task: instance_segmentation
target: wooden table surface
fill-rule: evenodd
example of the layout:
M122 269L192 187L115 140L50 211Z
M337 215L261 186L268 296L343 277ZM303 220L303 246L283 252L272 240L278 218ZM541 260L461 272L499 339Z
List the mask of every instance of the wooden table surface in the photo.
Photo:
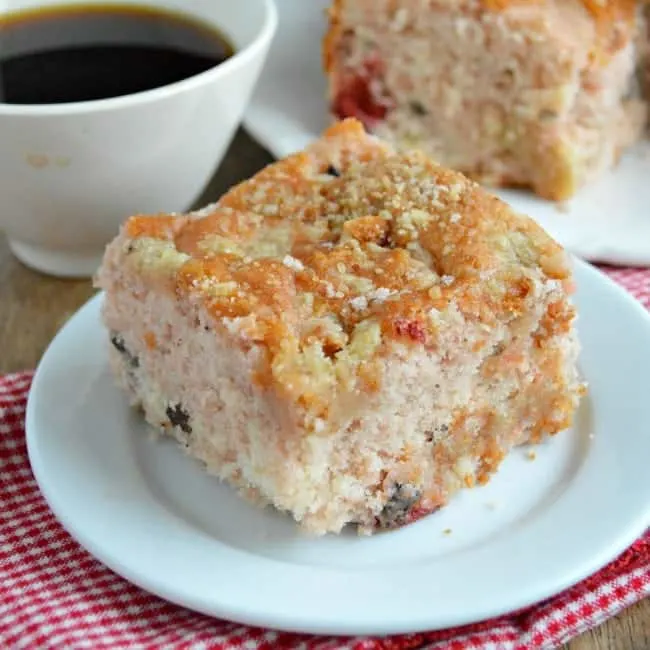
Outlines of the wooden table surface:
M26 268L13 258L0 232L0 373L34 368L50 340L63 324L94 292L88 280L60 280L44 276ZM650 650L650 599L646 599L595 630L585 634L566 645L563 650ZM236 137L223 163L204 194L197 202L197 206L203 205L217 197L231 185L254 173L272 159L241 131Z

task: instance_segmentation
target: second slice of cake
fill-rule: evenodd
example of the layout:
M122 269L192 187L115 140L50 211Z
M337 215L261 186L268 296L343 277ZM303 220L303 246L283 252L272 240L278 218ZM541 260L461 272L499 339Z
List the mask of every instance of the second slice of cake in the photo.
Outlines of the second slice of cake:
M175 437L188 453L251 500L289 512L303 528L315 534L336 533L349 523L366 532L405 525L445 504L458 489L487 481L513 446L560 432L569 425L583 389L576 369L577 347L570 266L565 252L542 229L458 173L442 168L420 153L399 154L368 135L359 123L350 119L331 128L305 150L276 163L229 191L219 202L197 214L136 216L128 220L108 249L97 282L106 292L103 316L111 342L111 363L119 382L155 428Z
M611 167L625 149L641 136L646 110L637 90L637 67L643 64L643 49L647 40L639 0L437 0L426 3L409 0L332 0L324 51L331 113L337 118L353 116L363 120L367 129L401 148L419 147L440 162L492 186L527 187L546 199L566 200Z

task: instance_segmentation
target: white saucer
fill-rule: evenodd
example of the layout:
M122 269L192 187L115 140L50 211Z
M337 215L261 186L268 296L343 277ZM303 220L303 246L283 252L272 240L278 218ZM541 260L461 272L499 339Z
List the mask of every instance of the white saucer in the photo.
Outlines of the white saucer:
M248 132L274 155L280 157L299 149L317 136L327 124L326 109L326 86L320 59L322 34L325 28L325 10L332 0L278 0L279 27L263 71L244 119ZM616 264L650 266L650 140L626 154L618 167L597 182L582 191L561 212L558 206L521 191L502 191L496 192L517 209L533 217L568 249L585 259Z
M383 634L436 629L477 621L517 609L549 597L600 568L641 535L650 522L650 399L650 316L631 297L594 269L579 261L577 271L580 332L584 348L580 365L591 387L574 429L538 447L533 461L524 448L514 452L488 486L464 492L442 511L406 528L364 539L351 533L310 540L301 536L287 516L250 507L189 459L173 443L155 440L112 383L107 367L107 336L99 321L101 293L80 310L55 338L37 370L27 407L27 439L30 459L39 486L62 525L90 552L126 579L171 601L214 616L262 626L315 633Z

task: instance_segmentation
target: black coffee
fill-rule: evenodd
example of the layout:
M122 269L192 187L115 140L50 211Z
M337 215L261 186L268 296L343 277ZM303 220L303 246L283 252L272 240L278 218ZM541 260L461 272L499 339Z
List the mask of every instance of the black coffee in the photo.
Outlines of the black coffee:
M82 5L54 7L11 13L0 18L0 103L17 104L53 104L110 98L149 90L188 78L216 66L233 54L233 49L224 36L210 26L184 15L154 9L112 4L86 6Z

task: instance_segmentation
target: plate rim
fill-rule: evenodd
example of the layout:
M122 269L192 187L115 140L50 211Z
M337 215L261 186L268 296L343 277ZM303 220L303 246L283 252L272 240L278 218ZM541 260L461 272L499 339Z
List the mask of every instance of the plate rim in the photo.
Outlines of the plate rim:
M119 576L150 593L176 604L210 616L223 618L237 623L299 633L336 635L377 635L409 633L435 630L475 623L510 613L535 604L560 593L596 572L618 556L646 531L650 523L650 502L645 513L637 513L634 525L628 526L624 534L618 534L615 543L600 541L600 553L592 553L592 560L583 563L582 568L568 576L556 576L555 581L543 580L537 589L528 590L528 596L507 607L495 603L492 609L484 611L480 615L461 613L446 622L412 619L410 623L393 624L385 621L360 624L328 620L327 615L319 621L309 620L294 612L285 613L284 617L264 614L259 607L246 610L228 608L227 588L223 592L227 597L216 604L206 602L205 597L198 595L193 598L180 597L158 580L138 574L137 569L121 563L93 539L89 539L70 518L63 504L59 503L49 488L45 466L38 450L38 429L34 421L42 383L47 379L48 361L65 332L94 309L100 309L104 294L99 291L83 305L59 331L47 348L35 372L27 403L26 414L26 436L29 461L39 490L59 523L85 550ZM644 318L650 340L650 314L638 300L600 270L581 260L573 257L577 275L585 272L585 277L597 282L604 282L636 313L635 318ZM274 560L263 557L263 563L278 563ZM319 570L306 572L316 575L324 575ZM650 367L645 371L650 376Z

